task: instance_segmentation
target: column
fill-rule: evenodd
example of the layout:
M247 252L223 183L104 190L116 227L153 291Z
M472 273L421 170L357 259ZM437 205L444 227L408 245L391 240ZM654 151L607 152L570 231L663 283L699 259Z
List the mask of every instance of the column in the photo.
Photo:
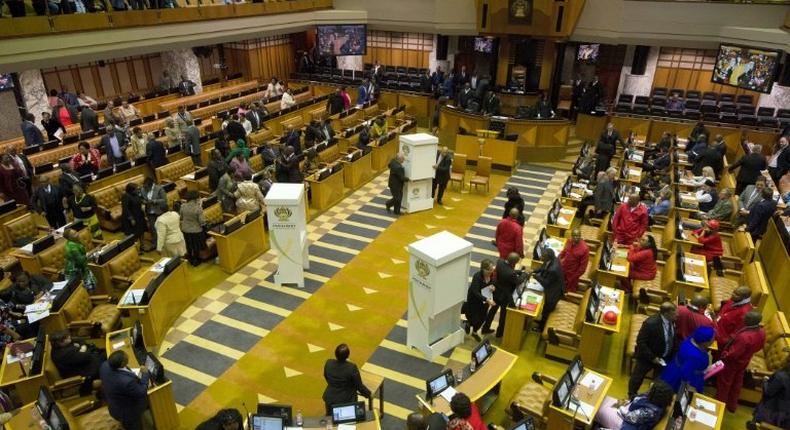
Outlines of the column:
M167 70L176 84L181 81L181 76L183 75L196 84L195 90L198 94L202 92L202 81L199 63L197 58L191 49L183 49L161 52L161 58L163 70Z
M40 127L40 122L43 112L51 112L48 102L48 98L42 74L39 70L35 70L27 70L19 73L20 91L24 101L24 105L28 112L34 114L36 118L35 124Z

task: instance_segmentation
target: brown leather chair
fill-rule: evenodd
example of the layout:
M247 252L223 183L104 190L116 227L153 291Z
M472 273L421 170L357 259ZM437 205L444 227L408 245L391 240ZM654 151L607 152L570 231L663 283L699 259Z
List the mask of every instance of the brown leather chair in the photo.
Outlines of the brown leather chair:
M107 333L120 326L120 312L115 304L109 303L110 297L105 295L99 296L90 296L85 288L77 287L70 297L64 304L61 310L64 314L67 321L68 328L74 336L86 337L84 336L97 337L94 328L99 329L102 337Z
M0 267L6 272L12 272L19 263L18 259L12 255L13 248L11 243L6 233L5 228L0 231Z
M465 175L466 171L467 155L459 153L455 153L453 156L453 161L450 174L450 185L454 182L458 182L462 191L464 188Z
M3 226L6 234L11 246L15 246L16 242L23 240L27 241L44 236L51 228L47 225L37 224L32 213L29 212L21 216L7 222Z
M729 238L727 233L721 234L723 249L722 262L726 268L733 268L737 270L742 270L742 266L749 263L753 260L755 250L755 246L750 234L745 231L741 231L735 230Z
M477 162L477 168L469 183L470 191L474 184L476 191L479 186L484 186L487 194L489 192L492 161L492 157L483 156L479 156Z
M138 175L123 181L120 181L108 186L95 191L91 192L97 203L97 215L101 228L108 231L116 231L120 229L121 225L122 208L121 199L125 191L125 188L128 183L135 183L139 186L142 186L144 179L144 175Z
M183 195L187 191L187 186L182 177L195 171L194 163L190 157L186 157L154 169L157 183L162 184L172 182L176 183L176 189L179 195Z
M784 312L777 312L766 320L764 326L766 337L764 348L753 356L747 369L747 376L744 381L744 387L741 393L740 399L752 403L758 402L762 397L762 386L761 379L770 376L777 370L784 366L790 358L790 327Z
M572 293L566 293L565 299L559 301L555 309L549 316L542 333L542 339L547 342L545 355L570 360L576 355L581 338L581 331L584 320L586 307L592 289L588 289L583 295Z
M597 250L602 241L606 240L607 234L607 227L609 222L610 214L606 214L600 221L594 220L594 224L590 225L582 223L579 226L582 237L588 245L591 251Z
M38 256L42 268L41 270L42 274L53 280L58 279L63 271L65 266L65 240L62 239L57 241L54 245L40 252ZM96 243L100 243L102 241L94 240L89 228L83 228L78 232L80 240L87 252L93 249Z
M525 384L514 394L505 410L506 414L514 421L519 421L528 416L532 418L538 428L546 428L547 423L548 409L551 403L553 386L557 383L557 379L535 372L531 375L531 380Z
M223 222L224 218L221 205L218 202L202 210L207 224L210 225L218 224ZM214 257L217 253L216 246L216 240L212 235L207 235L206 242L206 247L201 252L199 258L204 261Z
M108 265L111 277L112 284L115 289L124 290L130 286L141 274L147 270L150 265L154 263L152 259L140 256L136 246L132 246L123 251L116 256L112 258ZM148 263L145 267L142 263Z
M713 276L709 277L709 286L712 303L715 311L719 310L723 301L729 300L735 289L742 285L748 286L752 290L751 302L753 306L759 309L763 308L770 293L764 269L762 263L758 261L753 261L743 267L742 272L730 269L725 269L725 276Z

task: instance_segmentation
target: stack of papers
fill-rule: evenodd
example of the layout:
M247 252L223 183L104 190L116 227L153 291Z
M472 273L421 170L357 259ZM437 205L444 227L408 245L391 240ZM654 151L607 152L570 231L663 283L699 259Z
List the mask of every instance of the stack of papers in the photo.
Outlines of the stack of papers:
M625 268L626 269L624 265L618 265L612 264L610 267L610 271L617 272L625 272Z
M161 273L163 272L165 266L170 260L170 258L166 257L165 257L156 262L149 270L154 272Z
M574 209L562 208L561 207L560 212L562 214L569 215L573 215L577 212Z
M686 263L697 266L705 266L705 261L698 259L690 257L686 257L685 260Z
M481 290L481 293L484 298L493 300L493 291L492 286L487 286Z
M603 378L592 373L588 373L581 379L580 383L581 385L590 389L591 390L596 391L603 382Z
M56 281L58 282L53 282L53 286L51 287L50 292L54 292L62 290L68 283L68 281Z
M119 304L126 305L133 305L139 303L142 299L143 294L145 290L143 289L134 289L136 290L131 290L126 293L121 300Z
M683 276L687 282L694 283L704 283L704 278L700 276L687 274Z
M30 304L32 305L27 305L24 312L27 318L29 323L34 323L43 319L50 315L49 310L51 306L51 303L47 301Z
M563 217L559 217L557 220L559 225L567 225L571 222L569 221Z
M448 403L451 402L452 397L458 392L453 388L455 387L449 387L440 393L441 397L445 399Z
M34 352L30 351L20 356L12 354L8 354L6 360L7 364L12 364L17 362L24 358L28 358L32 357L33 353Z
M351 424L340 424L337 426L337 430L355 430L355 425Z
M701 410L709 412L714 413L716 412L716 408L714 403L708 401L703 399L699 398L695 399L695 405L698 410Z
M694 422L698 422L704 425L712 428L716 428L717 417L701 410L693 408L691 408L687 416L690 420Z

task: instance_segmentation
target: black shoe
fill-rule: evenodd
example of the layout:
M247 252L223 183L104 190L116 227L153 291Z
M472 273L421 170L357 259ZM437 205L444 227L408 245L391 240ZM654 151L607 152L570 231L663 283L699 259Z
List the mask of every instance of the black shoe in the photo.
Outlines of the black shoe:
M494 246L495 246L496 248L497 244L495 240L491 240L490 243Z
M719 277L723 277L724 276L724 272L721 270L716 270L716 273Z
M443 205L442 201L440 200L436 202L439 204L437 205Z
M466 334L469 335L471 331L471 328L468 322L467 321L463 321L463 327Z
M494 333L494 330L486 328L485 328L481 330L481 334L486 335L493 333Z
M531 328L531 331L539 333L541 333L543 329L540 327L536 326Z
M385 204L386 209L387 213L390 213L391 211L391 206L389 204Z
M471 335L477 342L480 342L482 340L480 336L475 332L472 332Z

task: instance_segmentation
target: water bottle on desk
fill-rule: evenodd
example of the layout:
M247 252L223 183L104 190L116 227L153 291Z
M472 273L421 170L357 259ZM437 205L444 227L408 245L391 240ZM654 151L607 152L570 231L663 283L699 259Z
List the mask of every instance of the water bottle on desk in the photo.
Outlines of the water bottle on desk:
M473 373L476 371L476 361L474 355L472 355L470 363L470 372Z
M303 425L303 416L301 411L300 409L297 413L296 418L296 426L298 427L302 427Z

